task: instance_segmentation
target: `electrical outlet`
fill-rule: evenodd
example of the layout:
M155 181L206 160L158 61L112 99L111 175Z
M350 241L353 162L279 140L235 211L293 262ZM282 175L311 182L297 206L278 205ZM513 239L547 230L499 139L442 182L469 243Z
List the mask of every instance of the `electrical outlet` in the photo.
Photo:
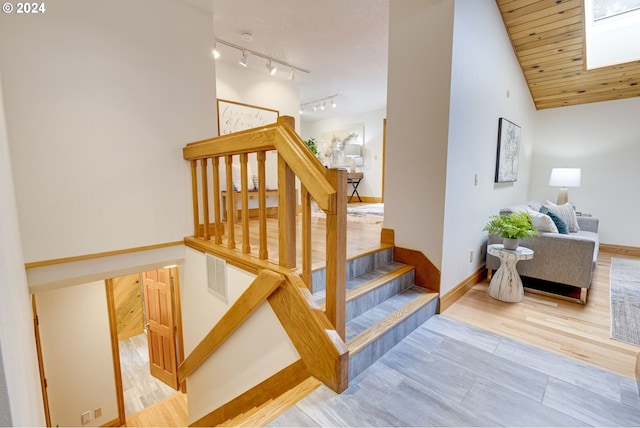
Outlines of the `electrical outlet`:
M96 419L102 416L102 408L97 408L95 409L94 410L94 418L96 418Z
M91 413L92 412L88 411L81 414L81 420L83 425L89 423L91 420Z
M470 250L469 257L469 262L473 262L474 254L474 250L472 250L474 249Z

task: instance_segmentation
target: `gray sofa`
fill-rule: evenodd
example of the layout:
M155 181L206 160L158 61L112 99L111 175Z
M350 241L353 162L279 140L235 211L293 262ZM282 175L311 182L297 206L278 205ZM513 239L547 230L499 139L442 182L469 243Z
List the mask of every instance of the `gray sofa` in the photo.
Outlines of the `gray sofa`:
M552 282L557 284L554 291L554 284L545 283L543 293L560 294L585 304L587 299L587 291L591 286L593 271L597 263L599 243L598 229L599 223L597 218L582 216L577 216L579 231L566 234L541 232L539 236L520 240L520 245L531 249L535 252L532 260L519 262L516 266L520 275L525 278L524 283L527 288L526 277ZM523 210L528 206L535 211L539 211L542 204L533 200L524 204L500 209L500 214ZM491 278L491 270L496 270L500 265L500 260L496 257L487 254L486 265ZM502 243L502 238L490 235L488 239L488 244L495 244ZM569 285L569 290L574 292L566 293Z

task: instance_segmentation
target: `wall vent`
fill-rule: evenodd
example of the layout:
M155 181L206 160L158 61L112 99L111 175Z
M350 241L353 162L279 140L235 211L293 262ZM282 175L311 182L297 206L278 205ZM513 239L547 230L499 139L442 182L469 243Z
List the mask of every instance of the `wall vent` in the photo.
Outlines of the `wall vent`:
M207 271L208 289L210 293L216 296L226 303L228 303L228 290L226 274L226 262L223 260L208 254L206 255L207 265Z

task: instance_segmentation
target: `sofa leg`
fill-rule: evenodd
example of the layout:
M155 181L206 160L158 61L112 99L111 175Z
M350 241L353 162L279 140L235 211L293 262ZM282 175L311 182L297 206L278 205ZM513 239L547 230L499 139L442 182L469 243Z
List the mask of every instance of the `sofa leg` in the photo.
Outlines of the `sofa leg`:
M579 303L584 305L585 304L587 303L587 295L588 289L586 288L581 288L580 295Z
M492 277L492 269L488 268L490 269L487 269L487 280L489 283Z

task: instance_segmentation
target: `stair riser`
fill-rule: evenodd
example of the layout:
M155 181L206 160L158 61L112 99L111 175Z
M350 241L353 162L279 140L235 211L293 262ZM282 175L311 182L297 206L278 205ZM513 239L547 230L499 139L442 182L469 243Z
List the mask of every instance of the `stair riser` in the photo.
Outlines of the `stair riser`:
M438 299L434 299L385 333L359 352L350 356L349 365L349 379L350 381L356 377L376 361L419 326L425 322L435 314L438 306Z
M393 261L393 248L383 250L370 254L369 254L347 261L346 268L346 279L347 281L369 271L377 268ZM314 293L326 289L326 268L323 267L312 272L313 290Z
M347 302L346 307L346 316L347 322L351 320L393 296L402 292L414 286L415 271L412 270L399 277L356 298Z

